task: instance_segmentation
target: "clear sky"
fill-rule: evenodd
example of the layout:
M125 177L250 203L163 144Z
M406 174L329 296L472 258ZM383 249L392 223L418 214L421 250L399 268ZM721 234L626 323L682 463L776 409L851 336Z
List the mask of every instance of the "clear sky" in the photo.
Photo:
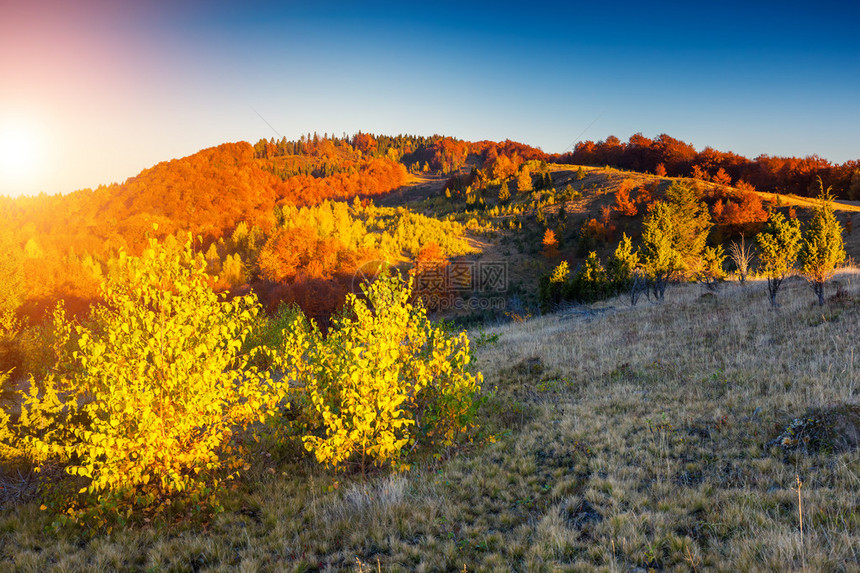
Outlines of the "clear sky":
M0 195L65 192L123 180L160 161L181 157L222 142L317 133L443 134L470 140L511 138L555 153L567 150L578 138L599 140L613 134L625 140L636 131L653 138L662 132L694 144L747 155L819 155L836 162L860 158L860 8L839 2L573 2L425 2L336 2L330 1L230 3L182 0L153 2L0 0Z

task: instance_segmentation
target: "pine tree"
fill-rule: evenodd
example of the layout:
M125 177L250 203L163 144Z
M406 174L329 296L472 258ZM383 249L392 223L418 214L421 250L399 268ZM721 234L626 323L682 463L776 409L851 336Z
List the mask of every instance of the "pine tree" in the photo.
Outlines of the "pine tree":
M681 270L693 274L699 270L709 231L713 224L706 205L700 201L694 188L688 184L674 183L666 190L666 203L669 208L669 214L672 219L672 236L673 246L680 256Z
M549 258L553 258L558 256L558 251L559 243L554 231L550 229L546 229L544 236L543 235L542 243L544 247L544 255Z
M824 304L824 285L833 276L836 266L844 261L846 256L842 234L842 227L835 217L833 206L833 198L830 186L825 190L819 177L820 193L818 198L819 202L803 237L799 255L802 271L809 282L818 298L819 306Z
M705 247L702 257L702 265L697 277L699 281L711 290L716 290L716 284L725 277L725 272L723 266L726 256L724 249L720 244L714 247Z

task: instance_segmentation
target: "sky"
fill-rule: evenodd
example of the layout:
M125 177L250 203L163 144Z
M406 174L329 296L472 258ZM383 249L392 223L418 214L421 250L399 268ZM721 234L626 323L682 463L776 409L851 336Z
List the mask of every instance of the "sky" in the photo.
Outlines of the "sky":
M245 5L216 1L182 0L149 2L0 0L0 195L60 193L122 181L155 164L225 142L318 133L442 134L468 140L515 140L553 152L565 152L578 140L666 134L695 144L746 155L820 156L839 163L860 157L860 7L834 2L630 2L598 3L411 2L259 1Z

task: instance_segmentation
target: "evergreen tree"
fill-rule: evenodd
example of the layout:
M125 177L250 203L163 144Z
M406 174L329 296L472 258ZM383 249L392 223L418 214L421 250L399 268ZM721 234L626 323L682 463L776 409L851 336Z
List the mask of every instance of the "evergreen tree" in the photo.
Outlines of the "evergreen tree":
M591 251L574 277L571 285L572 291L572 296L568 297L583 302L593 302L605 298L608 290L607 273L595 251Z
M667 283L682 266L680 254L675 248L674 241L673 214L667 203L660 201L655 203L650 213L643 222L642 243L639 250L639 256L644 270L651 282L656 300L663 300Z
M643 223L642 243L640 254L643 268L651 280L655 297L659 300L663 299L666 286L676 273L696 274L702 268L702 257L705 249L708 233L712 224L706 205L699 200L694 189L686 184L674 183L667 191L666 200L655 202Z
M557 227L563 231L566 226L567 220L567 215L566 210L563 204L562 204L558 212L557 217Z
M798 219L786 219L780 212L772 212L767 226L756 238L759 248L759 257L761 264L761 269L767 277L769 295L771 304L774 308L778 306L776 302L777 293L788 272L793 268L800 248L801 234Z
M622 239L619 243L613 255L609 260L607 264L607 271L608 277L618 291L622 290L628 287L634 271L639 266L639 256L633 248L631 239L626 234L622 234Z
M717 282L722 280L725 276L725 272L723 266L726 256L723 248L720 244L714 247L705 247L702 257L702 264L698 276L698 280L710 289L715 291Z
M820 190L819 202L807 229L803 236L799 255L802 271L809 282L818 298L819 306L824 304L824 285L833 276L836 266L844 261L846 256L842 235L842 227L835 216L832 202L833 198L830 186L826 191L819 177Z
M666 191L666 203L669 209L669 215L672 219L671 230L672 243L680 258L681 270L692 274L699 270L709 231L713 224L707 207L698 197L694 188L688 184L675 182Z

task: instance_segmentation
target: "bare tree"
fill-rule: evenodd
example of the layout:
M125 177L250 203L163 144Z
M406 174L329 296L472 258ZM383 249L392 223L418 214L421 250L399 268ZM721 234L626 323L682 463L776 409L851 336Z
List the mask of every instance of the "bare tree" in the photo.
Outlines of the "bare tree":
M751 268L753 257L753 245L746 245L744 236L742 234L740 243L733 241L729 247L729 252L730 258L736 266L738 274L738 278L740 285L744 284Z

